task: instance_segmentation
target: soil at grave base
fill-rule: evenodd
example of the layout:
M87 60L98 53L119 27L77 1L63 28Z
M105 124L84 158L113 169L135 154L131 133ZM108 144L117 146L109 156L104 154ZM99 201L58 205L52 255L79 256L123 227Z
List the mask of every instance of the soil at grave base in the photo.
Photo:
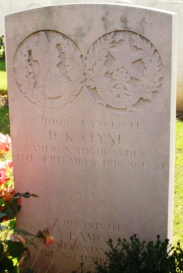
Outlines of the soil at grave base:
M7 96L1 96L0 94L0 107L4 106L8 107L8 100Z

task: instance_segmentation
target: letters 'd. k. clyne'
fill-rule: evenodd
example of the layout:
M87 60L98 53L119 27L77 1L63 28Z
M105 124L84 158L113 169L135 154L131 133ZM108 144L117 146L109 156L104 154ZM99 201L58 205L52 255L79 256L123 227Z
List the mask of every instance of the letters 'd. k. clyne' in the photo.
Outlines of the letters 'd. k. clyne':
M55 273L61 272L70 273L77 270L82 265L83 272L93 270L95 260L103 264L106 260L104 253L107 249L107 239L128 238L135 233L142 239L153 240L159 233L162 238L171 237L172 223L174 126L175 108L175 72L174 39L172 35L175 23L175 14L137 7L108 4L75 4L46 7L13 14L6 17L6 40L9 101L13 150L14 174L16 191L21 192L29 191L40 197L25 200L18 218L18 226L34 234L41 228L49 227L55 239L55 246L41 247L36 250L31 248L30 265L40 273L50 272Z

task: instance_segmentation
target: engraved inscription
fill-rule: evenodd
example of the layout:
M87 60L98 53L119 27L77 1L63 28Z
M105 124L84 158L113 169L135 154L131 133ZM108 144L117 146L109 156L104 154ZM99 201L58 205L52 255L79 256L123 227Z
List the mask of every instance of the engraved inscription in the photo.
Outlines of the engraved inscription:
M37 116L33 118L33 120L36 125L43 126L48 126L57 128L59 127L66 128L70 128L79 127L87 129L111 129L117 131L115 130L120 130L125 131L123 130L130 131L144 131L145 129L145 125L143 122L127 121L121 121L105 120L107 121L99 120L86 120L82 119L78 121L77 121L73 119L64 119L56 118L56 119L45 116Z
M55 245L47 247L41 247L40 253L37 253L37 257L40 255L39 259L45 258L45 263L43 263L41 268L38 260L34 262L35 268L46 272L48 267L52 273L53 272L55 263L60 266L66 262L72 261L72 269L68 272L76 272L82 262L82 268L81 272L93 272L95 263L97 261L101 264L106 263L108 259L105 254L105 252L107 249L107 242L110 238L115 241L120 237L123 231L123 226L117 224L107 223L103 223L99 221L95 222L92 221L64 219L56 218L52 228L52 233L55 239ZM49 263L49 268L47 264L47 263Z
M80 221L76 220L62 219L57 218L53 227L52 232L55 238L55 245L50 247L49 249L42 249L41 254L47 258L57 258L63 260L72 260L76 262L85 262L83 263L91 262L91 264L98 260L102 263L108 261L104 254L107 245L107 241L111 238L116 241L119 237L123 230L122 226L118 224L105 223L98 222ZM85 264L85 266L89 266L89 264ZM64 231L64 236L62 235Z
M120 111L136 111L140 110L153 100L155 96L160 90L162 84L163 74L163 68L161 59L159 54L155 47L144 37L136 33L128 31L116 31L107 34L98 39L90 48L87 54L85 62L86 64L86 85L97 102L110 109Z
M31 141L22 143L22 147L16 155L17 161L27 163L36 162L39 164L51 164L60 166L62 168L72 166L72 167L87 168L101 168L104 172L110 169L111 171L117 169L135 171L146 171L150 170L154 172L161 172L167 169L168 165L164 161L159 158L158 152L147 149L146 144L143 148L139 149L136 145L126 146L126 140L129 133L134 133L140 139L144 139L144 135L148 129L147 124L137 121L126 120L126 119L117 121L111 120L104 120L106 121L92 119L88 120L83 119L79 120L75 119L64 119L50 118L46 116L36 116L31 120L39 127L47 127L47 132L44 130L48 142L43 142ZM72 131L73 128L78 128L77 132Z
M14 74L17 85L26 98L37 105L48 108L61 108L75 100L82 88L84 79L84 67L80 51L76 45L66 36L57 32L48 30L46 31L35 32L25 39L18 48L15 56L14 65Z

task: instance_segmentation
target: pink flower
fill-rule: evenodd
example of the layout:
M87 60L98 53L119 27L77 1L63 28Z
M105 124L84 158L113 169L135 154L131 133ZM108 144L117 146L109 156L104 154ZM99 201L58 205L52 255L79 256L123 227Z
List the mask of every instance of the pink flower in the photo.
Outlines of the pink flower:
M10 170L11 169L13 168L13 164L12 160L6 160L6 164Z
M6 163L4 162L0 162L0 171L6 171L7 167Z
M7 182L10 178L11 174L10 174L12 167L12 161L10 160L4 162L0 162L0 183L1 185Z
M19 242L23 244L27 243L26 242L26 241L22 235L18 234L19 235L11 234L10 236L10 240L14 242Z
M0 185L1 185L7 182L7 181L11 178L7 177L6 173L6 169L5 171L3 170L1 171L0 172Z
M0 171L0 183L1 185L5 183L6 182L5 179L5 172L4 171Z
M11 160L7 160L3 162L2 160L0 163L0 170L5 170L3 171L7 170L8 171L12 169L13 167L13 162Z
M0 133L0 154L2 154L9 151L11 148L11 141L9 136L8 135L4 135Z

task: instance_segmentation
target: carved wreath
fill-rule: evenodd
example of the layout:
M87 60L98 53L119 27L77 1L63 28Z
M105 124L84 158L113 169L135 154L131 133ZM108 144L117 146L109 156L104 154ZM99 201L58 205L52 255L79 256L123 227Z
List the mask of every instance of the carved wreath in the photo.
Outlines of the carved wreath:
M125 110L132 111L141 107L143 103L148 101L151 102L154 98L155 94L160 91L160 87L162 83L163 75L161 58L158 52L152 44L146 39L135 33L127 31L117 31L105 35L96 41L89 50L85 60L86 68L86 73L87 77L86 84L89 88L92 94L97 100L100 103L105 105L106 107Z

